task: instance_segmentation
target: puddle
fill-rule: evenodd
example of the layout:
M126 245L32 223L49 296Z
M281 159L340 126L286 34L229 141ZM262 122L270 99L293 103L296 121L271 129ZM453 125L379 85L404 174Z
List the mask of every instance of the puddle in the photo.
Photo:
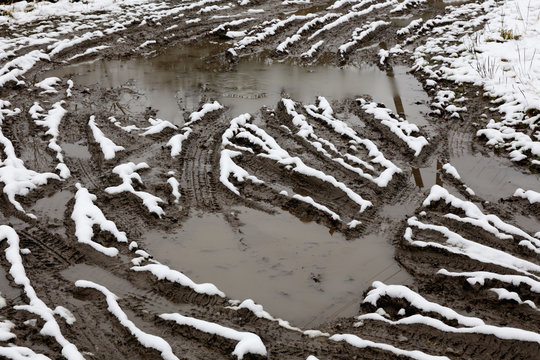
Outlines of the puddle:
M480 154L463 154L450 159L450 163L456 168L461 177L463 182L467 185L479 196L494 203L500 199L512 196L517 188L522 188L528 190L540 191L540 175L536 174L525 174L516 169L510 160L498 157L486 157Z
M272 215L241 207L238 217L244 224L239 231L234 231L223 218L214 214L207 214L189 219L174 233L151 231L144 236L143 241L148 251L161 261L185 273L197 282L212 282L233 299L252 298L275 316L284 318L299 326L315 326L322 322L341 316L351 316L357 313L362 292L376 279L390 283L404 283L409 279L407 274L399 268L393 259L394 249L385 238L371 235L348 242L340 233L329 233L326 227L313 223L305 223L286 213Z
M263 106L275 107L281 98L282 91L288 94L294 99L306 103L312 103L318 95L322 95L330 99L337 100L368 94L377 102L381 102L395 111L405 112L409 120L420 125L426 124L421 113L429 113L427 107L416 104L421 96L421 84L411 75L406 73L407 67L396 67L393 73L387 74L373 66L354 67L350 66L342 68L320 65L307 68L287 63L255 60L241 60L232 71L222 71L220 64L213 64L209 55L213 53L222 53L226 48L209 45L201 48L172 48L162 55L152 58L142 58L127 60L102 60L66 66L61 69L50 72L44 76L70 77L77 84L88 86L96 84L108 88L127 86L142 94L141 98L132 96L121 105L135 110L150 106L158 111L157 116L181 125L183 118L183 110L190 111L198 108L202 96L211 97L232 108L233 115L246 112L255 113ZM399 104L400 109L396 109L396 99L400 99Z
M31 210L39 219L46 220L48 224L55 227L55 231L61 236L65 236L64 215L68 201L74 198L74 194L66 189L55 193L48 197L40 199L34 204Z
M438 160L433 166L421 168L411 168L411 173L414 181L417 187L424 189L430 189L433 185L437 185L442 186L443 184L441 178L440 171L438 171L442 169L442 165Z
M88 149L87 145L83 145L80 143L63 143L62 142L61 147L64 152L66 156L83 160L87 160L91 159L91 155Z

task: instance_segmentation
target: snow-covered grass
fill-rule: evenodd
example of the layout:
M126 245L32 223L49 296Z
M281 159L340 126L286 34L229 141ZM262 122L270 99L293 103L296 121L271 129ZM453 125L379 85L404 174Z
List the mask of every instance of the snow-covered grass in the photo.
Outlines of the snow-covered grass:
M540 113L540 74L537 70L540 66L540 2L527 0L511 0L497 3L490 0L478 5L474 3L455 8L438 21L445 26L437 28L437 33L425 43L415 50L416 69L424 71L433 80L445 79L453 81L457 84L468 83L480 86L484 89L484 95L490 98L494 109L500 112L502 119L491 119L485 128L478 130L477 135L487 138L487 144L508 149L510 158L514 161L526 160L530 164L540 165L540 138L538 132ZM470 16L470 21L459 21L464 16ZM437 22L432 20L429 24L424 24L425 29ZM435 60L435 64L429 63L429 58ZM480 25L479 31L474 29Z

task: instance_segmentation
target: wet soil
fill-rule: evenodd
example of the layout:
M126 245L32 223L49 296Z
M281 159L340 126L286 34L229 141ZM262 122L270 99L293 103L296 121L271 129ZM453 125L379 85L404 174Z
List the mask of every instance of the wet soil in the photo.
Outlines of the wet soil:
M85 278L105 286L119 297L119 303L131 320L144 331L163 337L181 359L229 359L236 344L219 336L212 336L185 326L173 326L157 317L160 313L175 312L260 335L268 350L268 359L306 359L310 354L322 359L386 359L398 357L391 352L330 341L327 337L310 337L244 310L228 309L229 299L253 299L273 315L304 329L317 329L331 334L348 333L373 341L455 359L535 359L540 351L538 343L503 340L489 335L448 333L423 325L392 325L377 321L366 321L358 328L354 315L376 310L360 303L373 280L406 285L433 301L498 326L511 326L538 332L540 319L534 310L510 301L500 302L489 289L497 283L472 286L464 279L434 275L441 267L451 271L485 271L514 272L443 251L413 247L403 239L407 218L425 211L430 221L537 263L538 256L504 243L491 234L444 217L454 210L441 203L427 208L421 206L432 185L440 185L533 234L540 229L540 208L511 196L517 187L539 191L539 176L492 153L475 136L475 129L466 119L480 119L490 101L477 96L474 86L464 90L470 100L462 121L431 113L432 92L424 90L425 79L407 72L411 64L407 56L397 56L384 66L379 63L379 50L397 44L395 31L417 17L434 18L446 10L443 2L428 2L391 17L389 24L342 56L337 51L359 24L348 23L321 36L327 47L311 60L300 56L313 44L303 41L289 47L287 55L276 51L276 46L300 26L287 27L243 50L236 58L226 54L232 43L222 32L210 32L224 22L239 18L233 9L220 12L223 16L189 24L185 22L203 15L187 9L184 17L167 16L129 25L121 35L114 34L69 48L51 62L40 63L26 74L29 86L51 75L75 82L71 93L42 94L13 83L0 88L0 97L23 110L20 116L5 118L2 133L13 142L17 155L34 171L52 171L56 165L55 154L47 148L48 137L34 123L27 111L36 99L49 108L55 101L66 100L67 116L61 121L59 141L72 176L64 181L52 181L18 200L38 219L30 219L14 209L4 194L1 200L0 222L14 227L21 239L21 247L31 251L22 258L28 275L37 293L47 304L67 307L77 319L74 324L61 323L63 334L91 359L159 359L159 352L143 347L108 311L104 297L96 291L75 288L74 281ZM294 127L279 99L291 97L316 130L345 150L351 144L303 111L303 105L314 104L317 96L324 96L333 104L334 116L350 125L361 137L370 140L403 171L382 188L324 157L314 146L291 132ZM295 173L269 160L244 152L238 164L266 183L234 182L243 196L236 196L219 182L221 138L233 117L246 112L288 152L311 166L332 175L374 204L364 212L339 189L313 178ZM131 270L133 253L122 244L118 258L110 258L77 241L71 215L77 181L97 196L96 204L128 237L160 262L182 272L197 282L212 282L228 295L224 298L199 294L186 287ZM39 333L40 321L24 323L37 317L12 308L26 298L7 273L10 264L1 256L0 289L9 306L0 309L0 314L16 323L17 345L28 346L52 358L60 358L60 346ZM113 117L124 126L148 127L148 118L162 118L182 127L191 113L213 99L227 106L195 123L180 155L172 158L166 143L176 132L169 129L145 138L115 126L108 118ZM430 143L417 158L403 142L357 105L358 96L381 103L419 127ZM103 189L120 184L113 167L126 162L147 162L151 169L140 172L144 184L140 188L164 199L162 219L150 214L137 198L128 194L110 195ZM257 25L277 17L329 12L326 1L293 5L286 9L253 0L252 4L265 12L251 13ZM112 160L105 160L86 123L93 114L101 130L117 144L126 147ZM308 197L340 214L341 223L303 202L277 195L280 190ZM176 204L167 181L172 170L180 184L181 197ZM447 161L454 165L462 177L461 182L442 172L441 165ZM389 298L382 306L388 314L396 314L404 304ZM96 242L112 246L111 236L94 228ZM540 303L538 294L516 287L520 297ZM98 45L109 45L99 53L68 59ZM441 241L437 234L420 231L423 241ZM373 11L368 19L388 18L384 11ZM230 26L230 30L250 30L251 26ZM384 169L375 163L372 173L378 175ZM362 222L353 228L346 225L351 219ZM367 150L358 148L358 155L367 158ZM411 46L420 45L425 37L420 36ZM465 185L473 189L475 196L465 192ZM157 42L140 48L149 39Z

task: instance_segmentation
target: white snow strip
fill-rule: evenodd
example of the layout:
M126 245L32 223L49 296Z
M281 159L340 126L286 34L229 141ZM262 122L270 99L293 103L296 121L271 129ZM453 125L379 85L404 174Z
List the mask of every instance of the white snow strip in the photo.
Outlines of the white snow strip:
M60 80L60 78L56 77L48 77L50 78L46 78L40 82L36 83L35 86L45 90L41 92L41 94L56 93L57 93L57 91L54 87Z
M244 169L237 165L232 159L236 157L241 155L241 152L225 149L221 151L220 162L220 181L230 190L237 195L240 196L239 190L231 183L229 179L231 175L239 182L244 182L245 180L249 180L256 184L262 184L263 182L256 177L250 174Z
M98 198L77 182L76 186L78 190L75 196L75 203L71 217L75 224L75 235L80 243L86 244L98 251L108 256L116 256L118 253L118 249L111 247L106 247L91 240L94 234L93 229L93 225L98 225L101 231L106 231L112 234L118 242L127 243L128 241L125 233L118 230L114 222L107 220L103 212L93 203Z
M418 350L406 350L400 349L388 344L381 343L377 343L369 340L365 340L355 335L351 334L337 334L330 337L330 340L337 341L335 342L344 341L349 344L358 348L374 348L390 352L398 356L406 356L413 359L420 360L449 360L449 358L442 356L433 356L425 353Z
M334 220L341 221L341 219L339 215L329 209L329 208L314 201L311 197L307 196L302 196L298 194L295 194L291 197L293 198L311 205L317 209L322 211L328 214Z
M177 313L160 314L159 317L163 319L176 322L179 325L189 326L206 333L213 334L229 339L233 340L238 342L234 349L233 353L238 359L242 359L247 353L265 356L267 355L266 348L259 336L253 333L247 332L242 332L214 323L194 318L181 315Z
M419 294L402 285L386 285L380 281L376 281L371 285L375 288L369 291L363 302L372 304L373 306L377 306L378 301L385 296L406 300L410 304L416 308L425 312L431 312L436 313L449 320L456 320L459 324L470 327L485 325L481 319L462 315L449 308L427 300Z
M413 136L412 133L419 132L419 130L416 124L409 123L408 121L401 118L395 114L390 109L378 106L376 102L368 103L363 99L357 99L362 105L362 107L366 113L371 114L384 125L388 127L398 138L405 142L409 148L416 152L413 154L418 157L424 146L428 145L427 139L423 136Z
M148 348L152 348L160 352L163 359L168 360L179 360L174 354L170 346L163 338L150 334L144 332L137 327L127 316L118 304L118 297L113 293L103 286L87 280L79 280L74 283L77 287L94 289L99 291L104 295L105 295L108 306L108 310L118 319L121 324L129 330L132 335L136 337L140 344Z
M491 288L490 291L495 292L498 296L499 300L511 300L516 302L519 304L525 304L538 311L539 310L535 303L530 300L525 300L524 302L516 292L511 292L506 289L502 288Z
M313 56L323 44L324 42L324 40L320 40L314 44L305 52L301 54L301 57L304 58L308 58L313 57Z
M0 182L4 183L3 191L7 196L11 204L19 211L26 213L21 204L16 200L15 196L25 196L32 190L36 189L40 185L44 185L51 179L60 180L59 175L52 173L38 173L25 167L24 162L16 156L15 150L11 141L5 137L0 126L0 144L3 145L4 160L0 160ZM26 214L34 219L36 217L31 214Z
M44 120L34 119L35 124L49 129L44 134L52 137L49 140L48 147L56 153L56 157L59 163L56 168L60 171L60 176L64 179L70 177L70 172L64 162L61 148L58 144L59 126L62 119L67 112L62 106L65 102L63 100L53 104L51 111L50 109L43 119Z
M171 190L172 194L175 198L174 203L178 203L181 196L180 192L179 191L179 183L175 177L169 177L167 181L167 183L171 186Z
M11 339L16 338L15 334L11 332L11 329L15 327L14 323L8 320L2 320L4 321L0 321L0 341L7 341ZM6 305L4 304L4 305L2 307ZM5 303L5 299L4 302Z
M141 178L137 171L143 169L150 168L144 161L138 164L134 164L132 161L128 163L117 165L113 170L113 173L117 174L122 180L122 184L115 186L108 187L104 190L110 194L117 194L123 192L129 192L138 197L143 201L143 205L146 206L149 211L161 217L164 213L163 209L158 204L164 201L162 199L147 192L141 191L136 191L133 186L133 180L135 180L142 184L143 183Z
M356 28L353 32L352 36L352 40L340 46L339 50L342 55L347 52L350 48L354 46L368 36L372 34L379 28L383 26L387 26L391 23L386 21L378 20L365 25L360 28Z
M103 133L97 126L95 122L95 117L96 116L92 115L89 120L88 124L91 128L94 139L99 144L102 151L106 160L114 159L116 152L121 151L126 149L122 146L116 145L113 141L106 137Z
M222 137L222 145L231 145L238 149L254 152L248 148L243 148L235 145L230 141L234 138L244 139L257 146L262 147L262 152L256 155L273 160L284 166L290 166L292 170L304 175L314 177L322 181L330 184L344 192L349 198L360 206L360 212L362 212L373 203L364 199L358 194L352 190L343 183L338 181L334 177L307 165L299 157L292 157L269 135L264 130L253 124L248 122L251 118L248 113L231 120L231 126L225 132ZM235 193L239 191L229 182L227 185L229 173L237 172L237 178L240 182L249 174L232 162L231 158L242 154L238 152L223 150L221 159L223 163L220 180Z
M358 317L360 321L367 319L381 321L394 325L404 325L421 324L429 326L441 331L451 333L492 335L498 338L508 340L514 340L528 342L540 342L540 334L518 328L506 327L500 327L488 325L481 325L469 327L453 327L437 319L419 314L417 314L394 321L388 319L376 313L370 313Z
M226 294L219 290L215 285L208 283L198 284L194 282L184 274L178 271L170 269L168 266L161 264L157 264L149 264L142 266L135 266L130 269L138 272L147 271L151 273L159 279L157 280L165 280L176 283L189 288L198 293L212 296L216 295L224 298Z
M507 253L475 242L467 239L443 226L421 223L416 217L408 218L408 225L416 227L422 230L432 230L438 232L444 236L444 244L436 242L426 242L413 239L412 229L409 227L405 230L404 239L415 246L424 247L432 247L442 249L452 253L466 256L474 260L486 263L490 263L514 270L535 278L540 280L540 278L530 272L540 272L540 266L531 262L516 257Z
M381 187L386 187L395 173L399 173L402 171L395 164L385 158L383 154L371 140L361 138L357 135L356 131L349 126L343 121L334 118L333 114L333 110L326 98L318 96L318 105L306 105L305 108L309 115L317 119L321 120L333 129L333 131L343 136L347 137L358 145L364 146L368 152L371 162L382 165L385 169L378 177L374 178L369 174L362 172L356 172L360 175L374 182ZM347 154L343 154L347 159L351 161L367 167L369 170L375 170L372 166L354 156ZM349 170L352 170L352 165Z
M149 127L144 128L145 132L139 135L142 136L146 136L156 134L162 132L164 129L169 128L176 130L179 129L175 125L166 120L149 118L148 122L151 124Z
M447 173L455 178L455 179L460 180L461 180L461 177L455 167L448 163L447 163L442 166L442 167L445 171Z
M491 214L486 215L472 202L462 200L451 194L445 189L439 185L435 185L431 188L430 193L423 203L423 206L428 206L433 202L437 202L442 200L446 203L465 212L466 217L460 217L454 214L447 214L446 217L459 221L468 223L480 227L484 230L489 232L501 239L513 239L513 234L521 237L525 239L520 241L519 245L524 246L540 254L540 240L530 235L524 231L516 227L501 220L498 216Z
M484 286L486 280L494 280L509 284L518 287L522 284L524 284L530 287L530 291L540 294L540 281L537 281L527 276L519 275L501 274L483 271L467 272L451 272L441 268L437 273L447 276L458 277L466 277L468 283L472 285L479 284Z
M216 101L212 102L214 103L207 103L202 106L201 110L191 113L189 117L190 121L184 124L184 126L189 126L191 125L195 122L200 120L207 114L211 112L223 109L223 105Z
M532 204L536 203L540 203L540 193L532 190L527 190L526 192L523 188L518 188L515 192L513 196L514 196L526 199Z
M35 353L34 351L29 348L20 346L16 346L12 344L6 346L0 346L0 356L3 356L8 359L17 360L50 360L50 358L44 355Z
M28 278L25 271L20 253L19 238L14 229L5 225L0 225L0 242L6 239L8 246L5 251L6 260L11 264L9 272L15 283L23 287L26 296L29 300L29 305L18 305L13 307L17 310L24 310L39 316L45 322L43 327L40 331L40 334L53 337L62 348L61 354L68 360L83 360L84 358L78 350L76 346L67 340L62 334L59 326L54 316L54 311L49 308L37 295Z

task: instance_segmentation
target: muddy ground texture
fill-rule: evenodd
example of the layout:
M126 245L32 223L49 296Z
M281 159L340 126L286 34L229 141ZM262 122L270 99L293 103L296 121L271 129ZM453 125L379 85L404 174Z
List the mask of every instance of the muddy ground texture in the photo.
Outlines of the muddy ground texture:
M169 128L157 134L143 137L124 131L105 119L113 116L124 125L144 127L157 109L134 112L119 105L122 94L134 91L127 87L113 88L73 85L69 99L63 91L46 95L31 85L42 78L42 73L63 67L72 57L100 44L111 46L71 61L159 55L166 47L215 45L224 50L204 59L201 66L226 72L244 57L283 59L306 67L316 63L336 65L372 63L391 73L394 65L411 65L408 54L397 54L381 66L379 51L401 42L395 32L408 23L404 16L434 19L448 11L443 3L429 2L403 9L388 24L342 53L337 49L349 39L357 23L349 22L321 34L316 40L324 40L326 45L311 58L302 57L312 44L302 41L289 45L286 53L277 51L276 46L298 29L302 21L292 21L264 39L230 53L226 32L265 28L264 22L293 15L326 14L331 3L322 1L284 6L251 0L250 6L265 11L249 13L250 21L213 30L231 19L210 17L216 13L197 13L201 6L170 15L136 14L121 32L94 38L68 48L50 60L40 62L24 75L26 85L7 82L0 90L0 97L22 110L20 114L3 119L2 130L28 168L40 172L53 171L57 163L56 154L47 147L50 136L35 124L28 111L36 99L46 106L65 99L66 114L59 127L59 144L74 144L87 150L64 150L64 160L72 176L62 181L53 180L18 199L24 208L36 214L35 220L16 210L4 194L1 199L0 222L16 229L22 246L31 251L22 258L27 274L39 297L47 304L62 304L78 319L70 325L58 318L62 332L89 359L141 359L160 358L159 351L144 347L108 311L104 296L95 290L75 287L68 274L84 265L103 271L103 283L121 290L119 304L140 329L164 338L181 359L231 359L235 341L159 319L158 314L173 311L259 335L268 350L268 359L306 359L310 354L321 359L387 359L401 356L381 348L355 346L323 336L310 337L298 331L289 330L246 309L232 310L227 298L198 294L189 288L131 269L134 255L127 246L119 245L120 255L113 259L77 242L72 214L77 181L97 196L96 206L144 250L141 234L148 229L168 230L182 225L194 210L222 214L234 229L240 226L230 208L241 205L269 212L281 207L300 218L315 221L345 234L350 241L373 232L383 234L395 247L395 259L413 278L407 286L429 300L451 308L460 313L481 318L489 325L515 327L536 332L540 327L538 310L511 300L502 301L489 289L504 286L496 279L473 285L464 277L436 274L442 268L450 272L483 271L518 275L522 273L432 246L418 247L404 239L408 217L417 216L425 223L442 225L469 239L538 264L538 253L517 244L523 238L505 241L480 227L445 216L448 212L463 217L463 211L441 201L421 206L427 195L411 175L411 169L428 167L437 162L445 163L455 154L470 153L492 158L500 156L475 136L476 124L498 115L490 112L488 100L477 96L478 89L471 86L454 87L469 99L460 119L453 119L447 114L426 114L430 129L420 129L430 140L418 157L386 127L364 111L355 98L332 104L335 118L346 119L354 113L366 126L355 128L362 137L371 140L390 159L403 169L383 188L332 161L303 138L288 132L295 127L282 102L253 115L255 122L293 156L337 178L374 205L359 214L359 205L334 186L311 177L294 172L270 159L255 155L264 150L237 137L230 140L236 145L251 148L238 159L238 164L265 183L231 181L238 187L241 197L233 193L218 180L222 137L232 118L227 109L212 112L196 123L179 156L172 157L166 143L177 132ZM355 318L338 318L316 327L328 334L354 334L366 340L455 359L536 359L540 353L539 343L511 340L475 333L452 333L421 324L406 325L366 319L359 324ZM12 308L27 299L8 273L10 264L2 255L2 293L8 302L0 314L16 324L14 344L28 347L51 358L61 358L61 347L50 337L39 334L43 321L30 313ZM505 221L519 226L522 218L533 219L522 226L529 234L539 230L540 206L511 196L492 203L467 191L465 184L439 169L437 181L455 195L483 206L483 212L497 215ZM136 196L107 194L103 189L120 184L112 169L117 165L135 159L147 161L152 170L140 171L145 183L135 187L166 199L162 218L150 213ZM384 308L390 319L398 319L401 308L409 315L423 312L403 299L383 297L376 307L358 300L358 315ZM105 160L88 127L88 119L95 114L101 129L113 141L126 147L112 160ZM316 131L346 153L350 139L336 133L297 103L297 111L305 116ZM279 195L270 185L277 185L311 197L320 204L339 210L342 221L337 221L304 202ZM540 305L540 295L522 283L508 287L522 298ZM412 226L416 240L443 243L441 233ZM61 192L59 212L34 207L38 201ZM174 170L180 185L181 197L177 205L167 183L169 170ZM110 234L95 228L94 241L107 245L114 244ZM367 13L361 20L388 19L387 7ZM17 25L17 33L33 33L40 24ZM407 209L394 216L380 214L383 206ZM527 177L536 170L516 163L515 169ZM430 33L424 32L406 46L419 46ZM64 20L51 18L40 25L52 29ZM98 30L108 15L97 13L93 25ZM433 317L453 326L462 326L434 313ZM14 28L4 25L0 31L7 38ZM218 15L233 15L238 8L221 10ZM375 163L372 173L375 177L385 169ZM345 224L354 219L362 223L353 229ZM201 87L201 105L210 101ZM367 150L359 146L357 155L367 158ZM19 50L23 53L41 48L36 45ZM425 85L426 93L433 98L435 89ZM354 4L347 4L334 11L345 12ZM169 1L163 9L184 5ZM82 28L71 38L89 31ZM316 24L308 34L322 27ZM415 75L424 84L421 72ZM200 17L200 22L185 23ZM149 40L156 42L138 47Z

